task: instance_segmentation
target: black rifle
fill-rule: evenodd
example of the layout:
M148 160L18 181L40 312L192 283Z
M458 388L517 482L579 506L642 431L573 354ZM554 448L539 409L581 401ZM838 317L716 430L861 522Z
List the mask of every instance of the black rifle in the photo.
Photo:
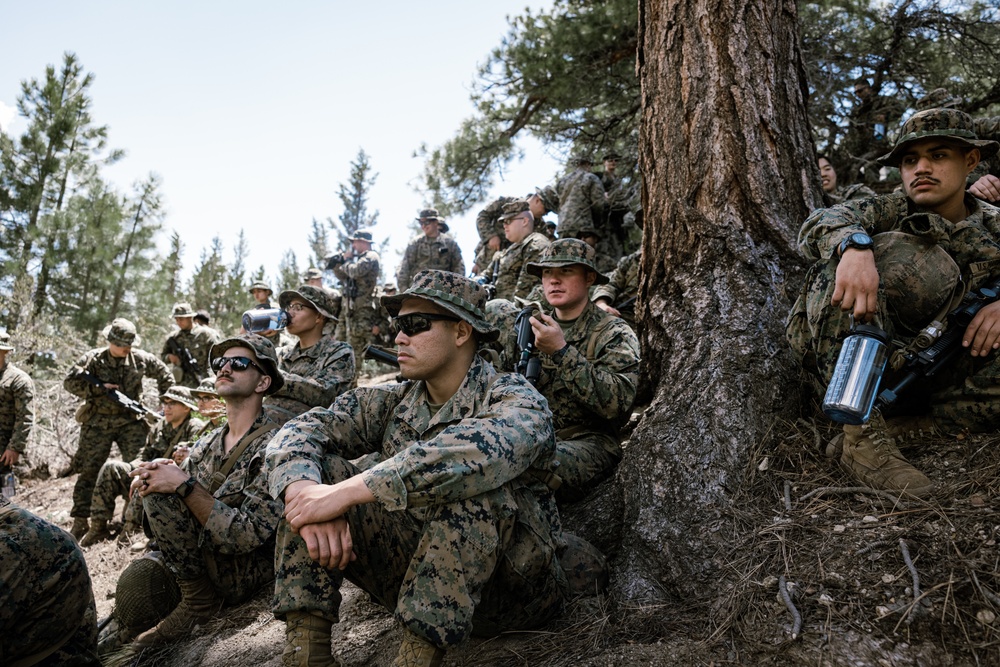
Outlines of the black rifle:
M492 274L487 275L485 274L481 274L477 275L473 275L471 278L474 282L483 287L486 291L486 296L487 300L493 299L495 295L496 289L495 285L493 283Z
M363 358L370 359L399 368L397 356L391 352L374 345L368 345L363 352Z
M516 365L516 372L522 375L534 386L540 378L541 365L535 345L535 337L530 321L534 309L530 305L522 308L515 321L515 328L517 335L516 341L519 354L519 358Z
M78 376L105 391L109 399L116 403L127 410L141 417L153 416L157 421L163 417L147 408L139 401L132 399L118 390L105 387L105 382L96 376L88 372L81 372Z
M905 355L905 362L901 370L906 372L894 386L881 390L875 402L875 407L881 410L895 403L901 393L918 379L931 377L954 360L963 349L962 342L965 331L971 321L982 308L1000 299L1000 277L985 286L967 293L960 304L947 315L947 328L933 344L916 353L910 352Z
M637 296L634 296L626 300L613 307L620 312L630 310L634 310L634 306Z
M179 358L181 367L185 374L193 375L199 383L203 378L198 362L187 347L183 345L174 337L169 337L166 341L167 350L169 354L173 354Z

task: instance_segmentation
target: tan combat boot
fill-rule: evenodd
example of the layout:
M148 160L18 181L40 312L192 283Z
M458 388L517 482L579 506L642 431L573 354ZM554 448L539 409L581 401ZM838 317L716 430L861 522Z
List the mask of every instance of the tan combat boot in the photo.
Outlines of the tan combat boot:
M844 425L843 450L840 458L841 466L863 484L871 488L888 491L910 497L921 498L930 495L933 489L933 483L922 473L907 462L893 442L885 433L885 422L879 416L864 426Z
M89 531L89 519L86 517L73 517L73 524L70 531L71 535L79 542Z
M397 657L392 664L393 667L439 667L442 663L445 654L445 650L430 643L426 640L417 636L408 630L404 630L404 634Z
M305 612L289 612L286 616L286 641L282 656L282 666L287 667L330 667L337 664L331 656L331 621L319 616Z
M943 432L936 420L928 416L902 416L885 419L885 432L887 436L893 439L897 446L902 446L906 444L918 444L922 439L940 436Z
M221 608L222 600L217 593L207 575L203 575L196 580L177 580L182 597L176 608L153 628L139 635L132 644L139 649L176 640L185 637L194 626L206 622L215 616Z
M90 526L88 531L80 542L80 547L89 547L101 541L111 538L111 532L108 526L108 521L101 519L94 519Z

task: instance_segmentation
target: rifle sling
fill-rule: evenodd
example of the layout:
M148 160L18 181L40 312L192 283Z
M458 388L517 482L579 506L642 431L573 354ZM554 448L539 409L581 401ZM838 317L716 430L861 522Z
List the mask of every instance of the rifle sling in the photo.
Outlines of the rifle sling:
M229 474L239 458L250 444L258 437L269 431L276 430L279 426L274 423L268 423L250 432L244 436L229 454L220 469L213 473L209 493L214 496L214 494L226 480Z

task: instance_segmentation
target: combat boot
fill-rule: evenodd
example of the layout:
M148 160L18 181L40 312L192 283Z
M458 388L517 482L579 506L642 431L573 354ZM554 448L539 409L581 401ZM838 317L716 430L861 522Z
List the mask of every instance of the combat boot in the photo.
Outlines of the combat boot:
M89 531L89 519L86 517L73 517L73 524L70 531L71 535L79 542Z
M133 645L138 649L173 641L187 636L192 628L213 618L222 607L222 601L207 575L203 575L199 578L192 580L179 579L177 583L181 591L181 600L175 609L154 627L141 634L134 640Z
M331 656L331 621L319 616L305 612L289 612L286 616L286 641L282 656L282 666L287 667L330 667L337 664Z
M107 521L102 519L94 519L90 526L88 531L80 542L80 547L88 547L105 540L111 538L111 532Z
M412 633L408 630L404 630L404 636L397 656L391 667L439 667L442 663L445 654L445 650Z
M843 449L840 459L842 468L868 487L917 498L929 496L933 489L933 483L922 473L907 462L886 432L884 421L879 417L873 418L870 423L862 426L844 425Z
M885 419L885 434L892 439L898 447L907 444L918 444L923 439L941 435L942 431L936 420L928 416L902 416Z

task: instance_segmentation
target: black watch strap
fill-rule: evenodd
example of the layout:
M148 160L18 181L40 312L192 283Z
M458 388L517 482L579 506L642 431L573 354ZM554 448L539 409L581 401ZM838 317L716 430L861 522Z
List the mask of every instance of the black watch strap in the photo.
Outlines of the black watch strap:
M849 248L853 248L863 250L871 250L874 246L874 242L868 234L861 232L855 232L842 240L838 247L838 257L842 257L845 251Z
M175 489L175 493L182 499L190 495L196 485L196 481L194 477L190 477L182 483Z

